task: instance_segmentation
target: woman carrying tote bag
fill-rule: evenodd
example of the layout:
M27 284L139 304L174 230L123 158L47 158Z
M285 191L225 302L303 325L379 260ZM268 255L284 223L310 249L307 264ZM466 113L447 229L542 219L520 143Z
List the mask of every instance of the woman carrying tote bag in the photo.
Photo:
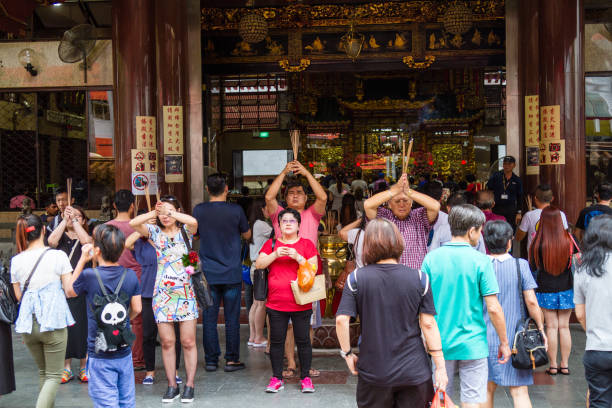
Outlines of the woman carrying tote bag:
M11 259L11 279L17 300L21 302L15 329L17 333L22 333L24 342L30 351L39 369L40 387L36 408L54 407L56 394L62 375L67 343L67 327L75 323L69 310L64 289L69 286L72 268L65 253L45 246L44 241L44 227L39 216L33 214L18 218L16 230L17 254Z
M297 279L299 266L306 263L317 264L317 250L311 241L298 236L301 219L300 213L292 209L285 209L279 213L278 218L282 236L276 240L274 249L272 249L275 240L270 239L264 245L260 252L255 265L257 269L269 268L268 281L268 294L266 306L270 324L270 357L273 373L265 392L275 393L284 388L282 372L283 366L284 348L289 319L292 321L301 367L301 386L302 392L315 392L309 375L312 358L312 348L309 335L310 319L312 312L311 304L299 305L295 300L291 286L291 282Z

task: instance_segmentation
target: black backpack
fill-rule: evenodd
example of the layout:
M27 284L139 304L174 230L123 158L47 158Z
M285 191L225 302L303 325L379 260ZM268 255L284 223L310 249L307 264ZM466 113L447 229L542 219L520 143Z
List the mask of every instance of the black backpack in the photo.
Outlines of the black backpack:
M127 269L125 269L116 289L113 293L108 293L103 283L97 268L94 271L98 280L103 296L95 295L93 301L92 309L97 323L97 330L95 342L95 352L113 352L129 346L135 340L135 336L133 332L127 328L128 316L128 311L130 298L125 292L121 292L121 288L127 274Z

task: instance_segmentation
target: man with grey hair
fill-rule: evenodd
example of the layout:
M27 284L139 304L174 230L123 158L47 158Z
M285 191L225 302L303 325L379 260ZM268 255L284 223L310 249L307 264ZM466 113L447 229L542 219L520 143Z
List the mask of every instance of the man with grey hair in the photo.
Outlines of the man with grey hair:
M486 220L481 210L470 204L452 206L449 217L452 240L426 255L421 269L428 274L437 314L436 318L442 338L442 350L445 356L449 382L447 389L452 394L454 374L458 371L461 381L461 399L463 408L476 408L487 401L488 361L487 329L483 314L483 300L486 305L490 319L500 339L498 351L499 362L503 364L507 362L511 354L507 337L503 311L496 295L500 291L490 259L473 248L481 237L482 228Z

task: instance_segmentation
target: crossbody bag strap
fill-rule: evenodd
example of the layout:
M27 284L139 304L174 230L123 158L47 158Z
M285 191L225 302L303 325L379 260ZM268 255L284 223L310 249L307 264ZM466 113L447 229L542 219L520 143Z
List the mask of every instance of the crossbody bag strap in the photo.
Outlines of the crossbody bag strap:
M29 286L29 285L34 273L42 259L47 252L53 248L46 248L43 252L39 257L33 267L29 275L24 284L24 286L22 292L22 298Z
M183 226L180 228L181 234L182 236L188 251L189 252L193 251L192 250L192 247L187 235L187 234Z
M77 238L72 248L68 258L69 260L70 263L71 261L77 246L79 243L80 242L78 238Z
M525 322L525 306L523 293L522 282L522 275L521 277L519 258L515 258L516 270L518 282L518 286L520 302L521 322Z
M124 267L123 270L123 274L114 292L115 295L118 295L126 277L127 273L127 268Z

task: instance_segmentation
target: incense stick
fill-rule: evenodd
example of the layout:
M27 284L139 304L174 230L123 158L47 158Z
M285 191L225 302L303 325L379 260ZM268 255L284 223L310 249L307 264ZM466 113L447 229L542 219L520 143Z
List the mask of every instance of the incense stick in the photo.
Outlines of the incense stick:
M405 168L403 169L403 173L407 173L409 162L413 145L413 138L411 138L409 142L407 156L405 156Z
M158 202L162 201L160 199L160 195L159 186L158 184L156 191L156 198L157 202Z
M72 204L71 198L72 198L71 194L72 188L72 178L68 178L67 181L67 191L68 201L68 205L71 206Z
M405 154L406 149L405 139L403 139L402 142L402 173L403 175L406 171L406 163L405 159L406 155Z
M300 132L299 130L290 130L292 148L293 150L294 160L298 160L298 159Z
M136 216L138 214L139 206L139 195L137 195L136 194L134 204L135 212Z
M151 210L151 205L149 189L148 183L145 183L144 186L145 197L147 204L148 212L152 211Z

